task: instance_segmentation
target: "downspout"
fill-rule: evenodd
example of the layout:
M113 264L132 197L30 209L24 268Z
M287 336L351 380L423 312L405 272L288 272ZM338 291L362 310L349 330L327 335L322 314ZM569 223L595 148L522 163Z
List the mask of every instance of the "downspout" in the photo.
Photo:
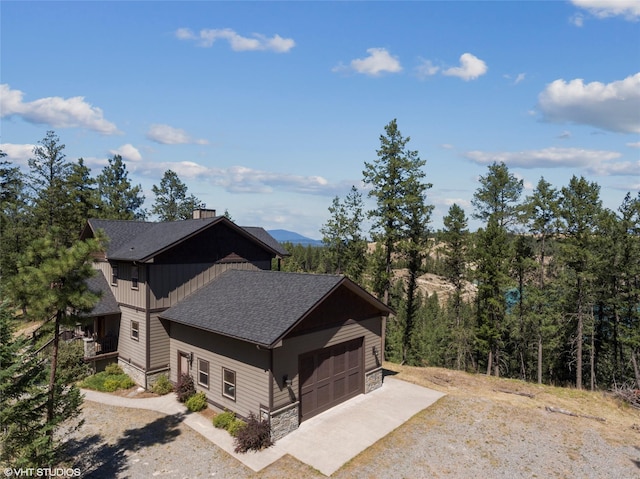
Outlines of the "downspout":
M150 369L150 301L149 273L149 264L145 264L145 305L146 327L146 335L145 339L146 347L146 362L144 376L145 374L145 389L148 389L148 382L147 373Z
M273 395L274 389L273 385L274 383L273 360L273 350L271 347L269 350L270 354L269 387L269 410L272 411L273 409Z

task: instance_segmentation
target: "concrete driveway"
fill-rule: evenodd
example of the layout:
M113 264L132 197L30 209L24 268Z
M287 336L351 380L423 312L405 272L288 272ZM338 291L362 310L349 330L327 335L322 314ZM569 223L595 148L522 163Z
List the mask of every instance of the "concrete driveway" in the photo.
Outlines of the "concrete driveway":
M288 453L292 456L329 476L354 457L401 425L413 416L443 397L442 393L387 376L382 387L368 394L358 396L302 423L298 429L276 442L274 446L262 451L239 454L234 452L233 439L226 431L214 428L210 420L199 414L187 413L183 422L254 471L259 471ZM127 398L83 389L86 400L117 406L152 410L167 414L186 412L184 405L178 402L173 394L157 398Z

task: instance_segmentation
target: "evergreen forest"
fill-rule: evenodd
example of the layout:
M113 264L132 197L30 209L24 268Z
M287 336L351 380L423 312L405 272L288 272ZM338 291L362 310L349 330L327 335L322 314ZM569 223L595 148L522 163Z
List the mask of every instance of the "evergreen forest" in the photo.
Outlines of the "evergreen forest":
M410 137L402 135L395 119L384 127L379 148L362 167L362 192L354 186L345 197L335 197L328 206L328 219L321 229L323 247L284 245L291 254L280 263L283 270L343 274L359 283L396 312L386 321L386 360L417 366L438 366L550 384L598 389L627 385L640 389L640 192L623 193L616 211L603 207L598 184L575 175L567 185L553 185L541 178L530 196L523 195L524 185L503 163L492 163L480 178L469 211L453 203L438 230L431 228L433 208L429 201L428 163L409 147ZM14 165L0 151L0 288L16 314L54 316L79 298L64 298L47 310L38 309L31 300L35 292L26 290L25 278L59 251L75 248L87 218L179 220L189 218L192 210L202 204L171 169L153 189L155 200L147 212L141 186L132 183L124 161L115 154L95 177L82 158L70 162L64 154L65 146L55 132L49 131L34 149L26 172ZM426 274L438 275L448 288L427 295L420 279ZM98 245L91 245L75 255L75 260L89 258ZM364 194L376 205L371 211L364 209ZM469 219L480 221L481 227L470 232Z

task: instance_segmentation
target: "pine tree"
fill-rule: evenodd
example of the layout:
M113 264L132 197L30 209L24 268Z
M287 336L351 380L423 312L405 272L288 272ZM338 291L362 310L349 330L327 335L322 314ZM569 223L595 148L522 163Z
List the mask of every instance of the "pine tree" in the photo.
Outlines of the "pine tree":
M584 325L585 319L593 303L592 294L593 243L599 216L602 210L599 194L600 187L595 183L590 183L583 177L579 178L573 176L568 186L562 188L560 203L561 207L560 213L564 221L561 253L567 269L567 287L568 313L571 318L576 318L570 323L575 323L574 329L575 333L576 381L576 388L582 390Z
M489 168L488 175L480 177L480 186L474 194L472 202L475 209L473 216L486 222L486 228L478 232L478 242L475 259L477 263L476 276L478 280L478 334L487 354L487 375L493 370L495 375L499 375L501 359L500 355L504 340L503 336L507 330L505 322L505 292L509 281L508 270L508 262L512 254L507 228L516 221L519 208L518 202L523 186L523 181L515 179L504 163L493 163Z
M142 208L145 198L142 194L142 189L141 184L133 187L128 177L128 171L120 155L115 155L108 160L108 165L104 167L101 173L97 178L97 186L99 197L99 217L107 219L134 220L144 220L146 216L146 211Z
M46 422L50 448L54 450L54 431L65 418L71 418L78 415L81 402L79 391L60 383L56 376L61 324L74 319L75 312L90 310L98 299L97 295L89 290L86 282L95 272L91 265L94 255L102 249L103 238L99 237L84 241L78 241L68 248L60 244L57 232L53 230L44 237L35 240L27 249L19 264L18 273L11 281L11 293L21 299L26 299L27 312L30 317L41 320L54 319L54 335L52 345L52 352L49 365L50 370L46 406Z
M15 467L29 467L51 465L52 451L49 445L43 413L47 405L46 369L36 355L30 341L23 336L16 336L11 320L13 316L11 307L4 299L0 304L0 462L6 466Z
M345 275L357 282L361 280L365 265L366 244L362 235L361 226L364 218L362 196L353 185L351 191L342 202L337 195L333 200L329 210L331 215L326 224L322 226L321 231L325 248L325 255L328 271Z
M469 326L465 323L462 313L463 308L462 297L464 282L467 276L468 244L468 221L463 209L454 203L449 209L443 220L444 227L442 237L445 247L445 257L444 261L445 267L444 274L446 278L454 287L454 292L449 301L452 310L451 335L452 347L455 351L455 368L460 369L466 369L466 359L469 354L470 341Z
M59 138L54 131L48 131L46 135L33 150L33 156L28 162L30 170L28 177L28 185L31 190L32 204L31 208L33 225L43 235L55 228L64 244L68 246L79 233L72 228L71 211L72 205L68 183L72 168L71 162L66 161L64 151L65 145L61 143Z
M23 248L23 243L31 237L32 232L27 213L27 199L25 191L24 178L18 167L13 167L10 162L2 159L7 155L0 150L0 284L4 284L8 278L17 273L17 259Z
M372 187L368 195L376 200L376 209L369 212L369 216L375 220L372 229L376 240L383 244L385 255L385 283L382 298L387 305L389 301L389 291L391 284L391 273L392 259L397 251L399 242L405 238L412 213L411 206L415 201L424 201L424 193L431 185L423 182L425 175L421 168L427 163L418 157L418 152L407 149L410 137L404 138L398 128L395 118L385 128L385 134L380 136L381 147L377 151L378 158L372 163L365 162L365 168L363 172L363 182Z
M368 195L376 199L376 208L368 213L374 220L372 231L375 239L383 244L385 255L385 274L381 276L383 283L383 301L388 305L392 273L392 259L396 252L408 259L410 276L408 285L403 338L403 360L406 360L411 344L415 312L415 281L422 263L421 257L427 237L427 226L433 206L426 205L426 191L433 185L424 182L425 174L422 169L426 162L419 157L418 152L407 149L410 137L404 138L398 128L395 118L385 128L385 135L380 136L381 147L377 152L378 159L371 163L365 162L364 183L373 186Z
M156 197L150 213L157 215L161 221L172 221L183 220L192 218L193 211L201 206L201 201L193 195L187 196L188 188L180 179L176 173L171 170L167 170L164 174L159 186L153 185L152 190Z

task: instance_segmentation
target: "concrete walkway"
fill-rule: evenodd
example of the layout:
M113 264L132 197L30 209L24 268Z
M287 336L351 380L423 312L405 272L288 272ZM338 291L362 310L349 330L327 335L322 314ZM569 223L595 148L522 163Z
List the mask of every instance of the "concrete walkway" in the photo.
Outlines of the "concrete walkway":
M276 442L273 446L262 451L239 454L234 452L233 438L224 430L214 428L210 420L197 413L187 413L183 422L207 439L256 472L271 464L287 453L329 476L354 457L401 425L413 416L441 398L445 394L390 377L386 377L382 387L368 394L358 396L302 423L298 429ZM85 400L115 406L152 410L169 415L188 412L186 407L177 401L174 394L153 398L129 398L83 389Z

